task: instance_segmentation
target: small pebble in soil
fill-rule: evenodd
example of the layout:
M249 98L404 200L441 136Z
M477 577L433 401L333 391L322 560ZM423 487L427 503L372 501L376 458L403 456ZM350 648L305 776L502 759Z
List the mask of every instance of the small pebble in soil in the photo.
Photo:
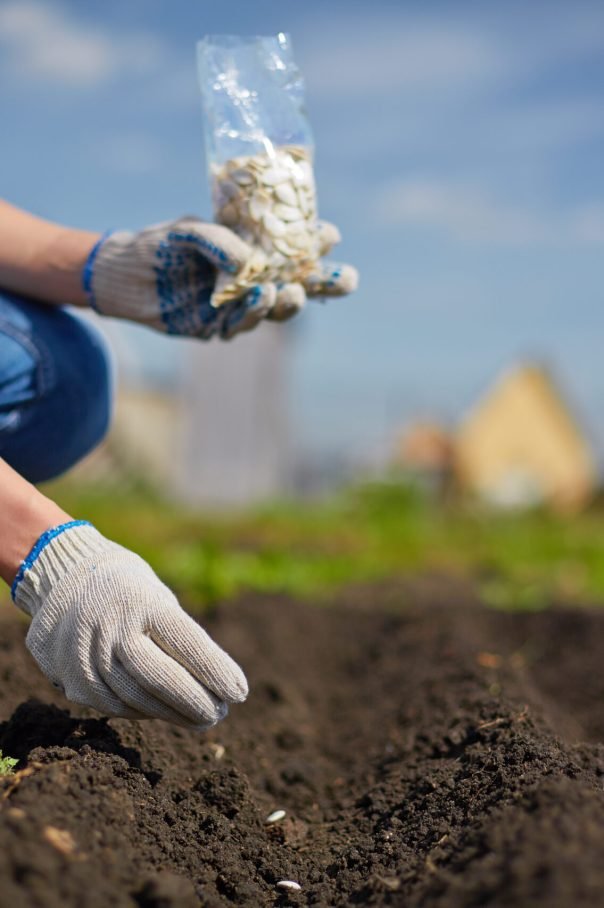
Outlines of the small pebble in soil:
M286 810L278 809L269 814L265 821L265 824L270 825L278 822L285 818L286 814Z
M276 886L281 889L293 891L300 891L302 887L297 882L289 880L284 880L277 882Z

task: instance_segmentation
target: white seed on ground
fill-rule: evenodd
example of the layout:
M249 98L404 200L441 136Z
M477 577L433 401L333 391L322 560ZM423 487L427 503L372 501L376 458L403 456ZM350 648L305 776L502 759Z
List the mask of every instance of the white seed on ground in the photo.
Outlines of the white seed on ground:
M209 746L213 753L214 757L217 761L221 760L224 756L226 751L225 747L221 744L217 743L211 743Z
M276 886L281 889L295 891L300 891L302 887L297 882L288 880L284 880L277 882Z
M285 818L286 814L285 810L280 809L274 811L266 818L265 823L270 825L271 824L276 823Z

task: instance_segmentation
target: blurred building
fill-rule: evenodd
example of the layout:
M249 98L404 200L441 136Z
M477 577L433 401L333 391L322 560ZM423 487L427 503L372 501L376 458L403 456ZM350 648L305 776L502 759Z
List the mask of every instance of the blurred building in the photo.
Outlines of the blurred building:
M395 466L403 467L408 474L437 489L449 488L446 478L452 478L458 491L471 493L492 504L502 507L527 507L545 503L559 509L574 509L583 506L595 493L598 479L595 461L590 445L569 405L564 399L549 371L539 364L525 364L506 372L470 411L453 433L431 423L419 423L412 426L396 441L393 459Z
M588 442L569 406L565 401L548 370L537 364L526 364L505 373L462 421L455 438L455 464L457 479L461 486L496 504L503 506L527 506L546 502L563 509L581 507L595 491L597 480L595 461Z
M433 422L417 422L412 424L396 438L392 462L392 466L397 470L402 470L411 478L429 490L438 494L444 492L450 485L454 472L454 446L451 434L445 427Z
M192 505L221 506L239 506L282 494L290 488L293 474L293 455L289 442L289 388L287 360L289 333L280 326L265 324L262 329L239 337L232 343L190 344L183 346L182 380L163 390L125 381L119 386L112 429L106 441L77 468L75 475L84 480L109 479L149 483L170 496Z
M282 326L265 323L258 330L239 337L231 344L198 345L191 349L186 368L182 404L187 419L182 419L180 449L183 468L176 473L176 491L182 499L194 504L225 505L246 504L283 493L291 482L292 469L288 419L289 391L287 356L290 337Z

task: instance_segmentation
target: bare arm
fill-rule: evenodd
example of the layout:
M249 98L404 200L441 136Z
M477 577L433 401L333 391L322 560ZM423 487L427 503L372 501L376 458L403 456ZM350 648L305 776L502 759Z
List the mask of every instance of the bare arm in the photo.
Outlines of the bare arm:
M81 285L81 275L89 253L99 237L97 233L68 228L39 218L0 200L0 288L18 293L52 304L88 305Z
M15 577L21 561L26 557L40 535L48 529L70 520L70 516L57 505L42 494L4 462L0 458L0 577L10 585Z

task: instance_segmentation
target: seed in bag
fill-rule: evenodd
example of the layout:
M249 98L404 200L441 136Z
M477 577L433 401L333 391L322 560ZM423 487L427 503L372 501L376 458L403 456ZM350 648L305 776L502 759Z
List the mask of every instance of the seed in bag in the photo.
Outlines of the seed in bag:
M254 285L266 282L300 282L316 271L320 252L317 230L317 205L313 166L313 141L304 106L304 87L300 72L294 61L288 36L281 34L267 37L215 36L204 39L198 46L199 72L205 118L205 134L213 201L216 221L233 230L254 248L254 255L236 276L219 274L212 300L216 306L240 297Z

